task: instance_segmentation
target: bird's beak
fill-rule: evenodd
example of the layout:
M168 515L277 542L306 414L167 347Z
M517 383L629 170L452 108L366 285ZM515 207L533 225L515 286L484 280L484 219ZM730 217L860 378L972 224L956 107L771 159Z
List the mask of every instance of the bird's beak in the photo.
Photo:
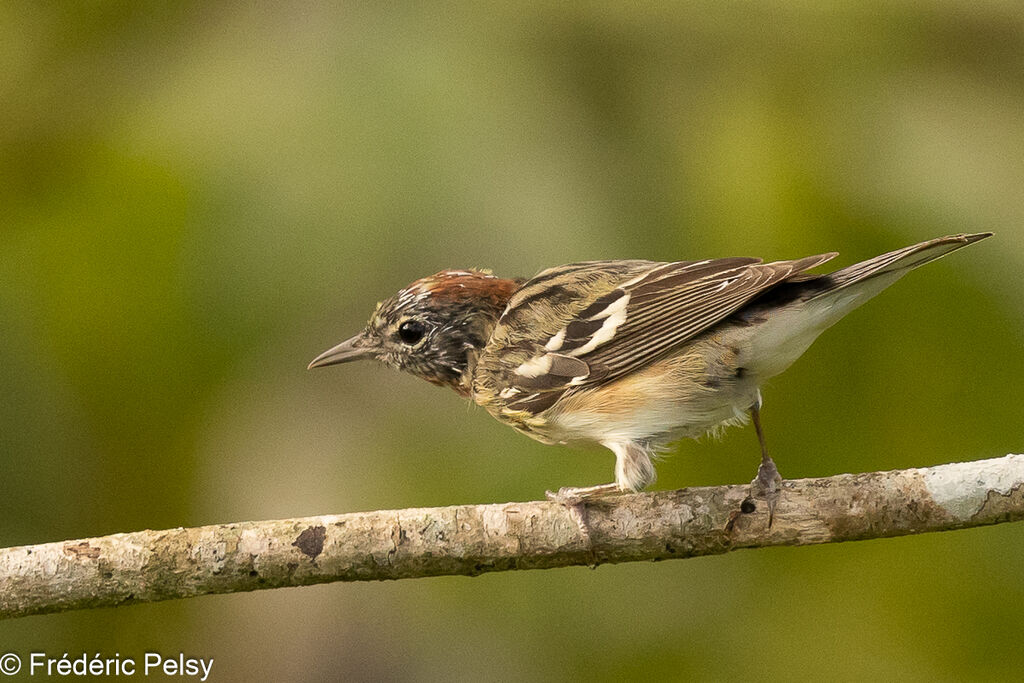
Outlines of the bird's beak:
M308 369L338 364L366 358L372 358L376 350L373 344L361 333L329 349L318 356L308 365Z

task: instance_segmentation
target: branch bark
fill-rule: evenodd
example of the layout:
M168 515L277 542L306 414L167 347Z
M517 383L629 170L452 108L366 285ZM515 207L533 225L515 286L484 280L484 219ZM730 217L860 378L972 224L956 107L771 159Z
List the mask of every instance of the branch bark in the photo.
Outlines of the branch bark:
M115 534L103 537L0 549L0 618L244 591L338 581L380 580L446 575L477 575L485 572L680 558L717 554L743 548L814 544L896 536L1024 520L1024 454L926 468L786 481L770 529L766 507L746 504L748 485L732 485L624 495L587 504L585 534L568 508L546 501L380 511Z

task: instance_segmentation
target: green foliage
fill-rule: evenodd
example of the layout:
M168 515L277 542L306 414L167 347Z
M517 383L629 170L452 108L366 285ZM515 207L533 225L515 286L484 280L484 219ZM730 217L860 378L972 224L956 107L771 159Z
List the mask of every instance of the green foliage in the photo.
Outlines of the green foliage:
M309 359L362 326L374 303L415 278L448 267L478 266L525 276L553 264L593 258L793 257L838 249L840 265L945 233L995 230L996 238L914 273L824 336L797 365L765 390L767 436L782 473L791 477L902 467L1020 452L1024 364L1020 272L1023 265L1024 15L1015 3L663 4L635 8L617 4L245 6L177 2L172 10L134 3L6 6L0 58L0 203L4 214L0 258L0 545L8 546L124 531L342 511L537 498L545 488L605 482L613 475L610 454L536 445L432 386L366 365L305 373ZM214 658L217 680L424 679L617 679L639 677L936 680L1017 676L1021 665L1013 637L1024 629L1019 568L1024 547L1021 528L1010 526L936 536L741 554L683 562L269 592L0 623L0 646L15 651L143 653L148 647ZM735 429L720 440L681 444L658 468L662 488L750 480L758 458L753 433Z

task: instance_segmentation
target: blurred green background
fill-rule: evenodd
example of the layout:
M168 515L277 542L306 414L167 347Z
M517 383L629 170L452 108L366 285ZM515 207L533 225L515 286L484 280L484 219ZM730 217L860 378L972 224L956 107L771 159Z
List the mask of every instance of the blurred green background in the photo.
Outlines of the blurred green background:
M105 2L0 4L0 389L0 546L11 546L133 530L362 510L535 499L548 487L602 483L613 474L611 454L534 444L443 389L366 364L307 373L308 360L362 326L376 302L418 277L449 267L488 266L503 275L530 275L549 265L592 258L688 259L737 255L788 258L837 249L839 266L942 234L993 229L997 237L916 272L829 332L789 372L766 387L764 417L773 454L788 478L915 466L1021 452L1024 375L1024 10L1019 2L896 2L813 3L485 4ZM685 561L281 590L0 622L0 651L141 655L149 649L215 658L214 680L614 680L630 677L952 680L1020 677L1024 626L1024 526L1007 525L953 533L801 549L775 549ZM749 481L757 464L756 440L748 427L714 440L681 443L659 469L661 488Z

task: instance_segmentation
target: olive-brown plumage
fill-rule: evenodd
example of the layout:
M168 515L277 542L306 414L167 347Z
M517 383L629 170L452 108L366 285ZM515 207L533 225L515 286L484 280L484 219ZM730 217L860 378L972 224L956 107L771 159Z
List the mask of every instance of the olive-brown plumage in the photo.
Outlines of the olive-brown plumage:
M634 260L581 262L548 269L529 280L499 278L480 270L451 270L418 280L378 306L364 331L315 358L310 368L370 357L470 397L498 419L545 443L597 442L616 453L615 484L562 491L562 499L644 488L655 479L651 458L661 446L683 437L695 437L753 416L762 448L762 465L756 482L764 495L774 495L779 477L764 447L759 418L761 383L785 370L828 327L912 269L991 235L981 233L938 238L885 254L828 274L810 274L809 270L836 256L832 253L766 264L755 258L730 258L666 263Z

